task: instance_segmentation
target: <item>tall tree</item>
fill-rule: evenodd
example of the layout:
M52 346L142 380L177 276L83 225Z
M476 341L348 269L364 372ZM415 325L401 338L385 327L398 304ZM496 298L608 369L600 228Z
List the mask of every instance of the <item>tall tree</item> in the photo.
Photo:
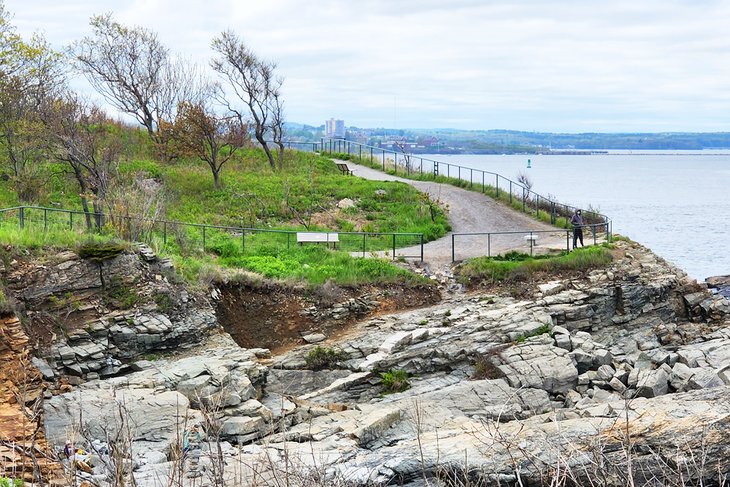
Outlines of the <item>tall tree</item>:
M272 169L276 171L277 165L266 137L269 133L273 135L280 148L278 167L283 165L283 105L280 91L284 80L275 75L276 63L262 60L231 31L226 30L212 40L212 47L217 56L212 59L211 65L228 83L236 97L244 106L253 123L254 136L265 152ZM240 118L244 119L244 113L238 110L230 103L226 102L228 108Z
M27 41L21 38L10 23L8 14L0 2L0 147L21 201L31 202L37 199L39 190L42 185L40 167L46 155L46 140L42 135L42 124L38 116L40 105L50 98L57 95L65 80L61 62L62 56L51 48L42 36L34 35Z
M132 116L145 127L161 158L168 161L176 157L171 145L172 139L169 129L174 121L175 111L180 101L193 98L198 86L199 70L181 58L171 57L169 51L162 43L155 32L142 27L127 27L115 21L110 13L92 17L90 23L94 33L73 44L72 50L79 67L94 88L119 110Z
M176 139L184 150L196 156L208 164L213 175L215 189L221 189L220 173L223 165L233 157L237 150L245 145L249 139L247 125L238 117L231 114L224 116L216 114L208 99L195 102L184 102L180 105L174 129Z
M99 228L104 225L104 212L105 200L117 168L120 150L120 142L111 132L112 123L106 113L98 107L83 100L73 93L68 93L64 97L51 102L43 109L43 116L56 159L66 164L79 186L82 206L86 216L87 227L92 228L92 223Z

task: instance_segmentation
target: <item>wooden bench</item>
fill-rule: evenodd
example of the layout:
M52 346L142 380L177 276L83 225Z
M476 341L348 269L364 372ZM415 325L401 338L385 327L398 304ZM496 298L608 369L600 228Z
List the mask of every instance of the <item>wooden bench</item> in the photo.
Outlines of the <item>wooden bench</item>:
M353 173L345 163L337 163L336 165L343 175L353 175Z
M331 243L333 248L336 248L336 245L339 241L339 233L306 232L297 232L297 243L301 245L305 243L324 243L329 247Z

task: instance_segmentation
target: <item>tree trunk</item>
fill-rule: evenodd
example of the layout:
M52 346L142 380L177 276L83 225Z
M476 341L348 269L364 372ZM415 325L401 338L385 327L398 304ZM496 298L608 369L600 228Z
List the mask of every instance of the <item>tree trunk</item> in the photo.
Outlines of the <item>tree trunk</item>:
M255 135L257 140L265 151L271 167L273 171L276 171L276 164L272 153L267 143L262 134L256 133Z

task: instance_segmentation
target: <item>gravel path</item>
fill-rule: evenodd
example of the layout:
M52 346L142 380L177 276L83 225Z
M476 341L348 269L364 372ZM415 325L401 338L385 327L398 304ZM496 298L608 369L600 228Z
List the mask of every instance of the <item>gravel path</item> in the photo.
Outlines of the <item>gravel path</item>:
M513 234L466 236L456 236L455 241L454 258L458 260L489 254L493 255L511 250L530 251L530 247L524 238L530 231L539 232L537 244L534 248L534 252L544 252L550 249L566 249L566 231L538 221L525 214L510 208L481 193L451 186L447 184L423 181L415 181L394 176L348 161L336 161L346 163L355 176L371 180L398 181L411 185L423 192L446 208L453 231L442 238L424 245L424 261L434 270L442 270L448 268L452 261L452 234L499 232L517 232ZM398 249L398 255L417 255L421 252L419 247ZM584 240L589 244L589 237L587 233Z

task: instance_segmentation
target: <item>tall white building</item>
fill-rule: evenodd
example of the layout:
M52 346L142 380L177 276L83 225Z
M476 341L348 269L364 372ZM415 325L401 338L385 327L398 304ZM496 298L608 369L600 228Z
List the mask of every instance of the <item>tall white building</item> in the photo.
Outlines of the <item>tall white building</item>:
M331 118L331 119L325 121L325 137L332 138L345 138L345 127L344 120L339 120Z

